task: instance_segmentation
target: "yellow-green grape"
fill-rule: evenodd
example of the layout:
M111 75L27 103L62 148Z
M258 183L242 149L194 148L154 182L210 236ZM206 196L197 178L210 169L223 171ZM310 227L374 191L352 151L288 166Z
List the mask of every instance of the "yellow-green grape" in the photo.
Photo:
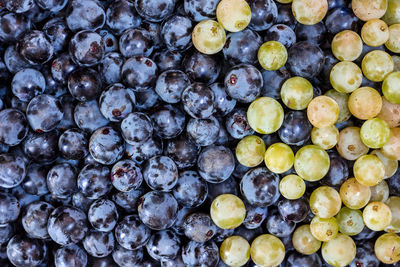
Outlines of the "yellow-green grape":
M391 52L396 53L400 53L400 23L398 24L394 24L390 26L389 27L389 38L385 44L385 45Z
M397 24L395 23L400 23L400 1L396 0L388 0L388 6L385 14L382 18L388 25Z
M336 123L341 123L348 120L351 116L351 114L348 108L348 103L349 95L345 93L341 93L334 89L330 89L332 90L328 90L324 95L325 95L332 98L333 99L338 103L339 107L339 115L338 119Z
M292 0L277 0L275 1L283 4L287 4L292 2Z
M260 266L278 266L283 260L285 256L285 249L284 245L280 239L272 235L268 234L263 234L254 239L251 245L250 251L251 257L254 263Z
M272 98L268 97L260 97L251 103L247 111L247 119L249 124L252 129L259 133L264 134L270 134L277 131L281 126L283 122L284 116L284 112L282 107L279 102Z
M364 122L361 128L360 133L361 139L365 145L371 148L381 148L388 140L390 136L390 128L387 123L383 120L379 118L373 118L375 119L370 119Z
M389 28L387 24L382 20L378 19L373 19L368 21L363 25L363 26L361 30L361 36L364 42L368 45L373 47L377 47L386 43L389 38Z
M291 109L296 110L301 110L305 109L313 98L313 87L311 83L307 79L300 77L292 77L285 81L281 88L281 98L284 104Z
M210 214L213 222L219 227L223 229L232 229L237 227L241 225L244 220L246 215L246 211L245 206L242 200L236 196L231 194L224 194L220 195L213 200L210 210Z
M390 196L386 202L386 203L389 207L391 211L392 217L391 221L389 226L385 228L386 233L387 232L396 233L400 233L400 197L394 196Z
M363 219L366 226L370 229L374 231L381 231L385 229L385 228L389 226L392 218L391 210L389 206L382 202L371 202L364 208L363 213Z
M339 194L334 188L327 186L321 186L314 190L311 195L309 203L311 211L317 216L321 218L330 218L336 215L339 211L341 207L342 202Z
M322 248L321 250L323 259L329 264L336 267L342 267L346 266L352 262L356 255L356 246L352 238L345 234L339 233L335 238L329 241L322 244Z
M196 49L202 53L207 54L215 54L222 50L222 49L225 44L226 38L226 34L224 28L217 22L213 20L203 20L197 24L194 28L192 32L192 42Z
M344 31L337 33L334 37L331 44L332 53L333 53L335 57L341 61L353 61L357 59L361 55L363 47L362 41L360 36L356 32L349 30L344 30Z
M328 153L320 147L315 145L307 145L298 150L295 156L294 163L294 167L297 174L302 178L307 181L316 181L320 180L328 173L330 166L330 161Z
M364 228L363 216L361 211L359 210L351 209L347 207L343 207L336 216L337 221L338 223L339 231L342 233L350 236L359 234Z
M327 0L292 0L292 11L293 15L299 23L306 25L312 25L316 24L322 20L325 16L328 10L328 4Z
M359 88L362 82L362 72L360 68L354 63L349 61L341 61L335 65L332 69L330 73L330 81L333 88L342 93L352 93L355 89Z
M321 218L317 216L315 216L312 220L310 224L310 230L314 237L321 241L325 242L331 240L337 236L339 229L338 223L335 217L327 218Z
M234 267L239 267L245 265L248 261L250 257L250 245L246 239L240 236L230 236L223 241L220 247L220 255L222 260L226 265Z
M388 124L390 128L392 128L400 126L400 104L396 104L389 102L383 95L382 98L382 107L380 113L376 116L386 121Z
M310 122L314 127L321 128L328 127L336 123L339 115L339 106L336 101L331 98L327 96L317 96L310 102L307 108L307 116Z
M375 82L379 82L383 81L386 76L393 71L394 67L393 61L390 55L384 51L378 50L374 50L365 55L363 59L361 64L363 73L366 78L370 80Z
M237 32L241 31L247 27L250 22L251 18L251 10L249 4L244 0L221 0L218 5L216 9L216 14L218 22L228 31L233 32Z
M251 135L252 136L247 136L242 139L238 144L236 148L236 156L239 163L247 167L254 167L258 165L263 161L266 148L263 139L257 136Z
M328 127L322 128L316 128L314 127L311 133L311 139L313 143L313 144L317 145L326 150L333 148L337 143L339 139L339 131L335 125L333 125Z
M300 176L293 174L289 174L291 175L288 175L283 178L282 179L279 184L279 190L283 197L284 197L291 200L298 199L303 196L304 192L305 194L306 186L304 181Z
M387 9L388 5L387 0L352 0L352 8L355 15L360 19L364 21L367 21L373 19L378 19L382 17L385 13Z
M276 143L270 146L269 146L265 153L264 159L266 165L269 170L273 172L278 174L283 173L287 171L293 166L294 160L294 154L291 148L287 145L283 143Z
M394 71L400 71L400 56L392 55L392 57L394 64Z
M376 155L382 162L384 165L385 170L384 179L386 179L391 177L394 175L398 168L398 162L397 160L393 160L387 157L379 150L373 150L375 151L371 152L372 155Z
M288 56L287 50L286 49L284 45L279 42L275 41L269 41L261 45L258 51L258 60L262 68L272 71L273 70L277 70L284 66L287 60Z
M348 127L339 132L339 138L338 143L336 147L339 154L344 158L348 160L355 160L361 156L367 154L369 149L362 141L360 135L360 127Z
M370 187L361 184L354 178L350 178L344 182L341 186L339 191L340 197L344 205L351 209L360 209L366 206L368 203L371 197L371 192Z
M373 118L377 116L381 110L382 106L382 101L381 96L378 91L373 88L369 87L361 87L352 92L349 98L348 107L352 115L360 119L365 120Z
M400 104L400 71L396 71L398 72L393 72L388 75L384 80L382 84L382 92L386 99L390 102L394 104Z
M373 155L363 155L356 160L353 167L353 172L356 180L361 184L367 186L374 186L380 183L383 179L385 173L385 169L383 164L381 160L377 156Z
M383 154L384 155L390 159L395 160L400 160L400 128L392 128L390 137L387 143L383 146L381 150Z
M382 262L386 264L393 264L399 261L400 261L400 238L397 234L391 233L385 233L376 239L374 249L376 257Z
M297 228L294 232L292 238L292 243L295 250L302 254L306 255L310 255L316 252L320 249L321 245L321 241L320 241L313 236L311 232L310 225L306 224Z
M371 202L375 202L377 201L382 202L386 202L389 196L389 189L388 185L385 180L382 180L378 185L370 187L371 193L370 203Z

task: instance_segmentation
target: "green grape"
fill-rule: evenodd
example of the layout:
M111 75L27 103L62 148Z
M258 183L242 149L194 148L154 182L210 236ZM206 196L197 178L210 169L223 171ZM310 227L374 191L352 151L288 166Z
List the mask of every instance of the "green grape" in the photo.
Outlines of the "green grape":
M387 123L383 120L379 118L373 118L375 119L370 119L364 122L362 126L360 131L360 135L361 139L365 145L371 148L380 148L384 146L384 145L388 140L390 136L390 128Z
M392 57L394 64L394 70L392 71L400 71L400 56L392 55Z
M254 239L251 245L250 252L251 258L256 265L263 266L279 266L284 259L285 255L285 249L284 245L280 239L272 235L268 234L263 234Z
M390 128L392 128L400 126L400 104L396 104L389 102L383 95L382 98L382 107L380 113L376 116L386 121Z
M335 65L332 69L330 73L330 81L333 88L342 93L352 93L355 89L359 88L362 82L362 72L360 68L354 63L349 61L341 61Z
M306 109L313 97L313 87L311 83L307 79L300 77L292 77L285 81L281 88L281 98L284 104L291 109L296 110L301 110Z
M248 261L250 257L250 246L247 240L240 236L230 236L223 241L220 247L220 255L222 260L226 265L234 267L239 267L245 265Z
M309 202L311 211L317 216L321 218L330 218L336 215L339 211L341 207L342 202L339 194L334 188L326 186L321 186L314 190L311 195Z
M306 224L305 225L299 226L294 232L292 236L292 243L295 250L302 254L306 255L310 255L316 252L320 249L321 245L321 241L320 241L313 236L311 232L310 225Z
M284 112L282 107L279 102L272 98L268 97L260 97L251 103L247 111L247 116L248 122L251 128L257 132L263 134L270 134L277 131L281 126L283 122L284 116Z
M216 9L216 14L218 22L229 32L237 32L241 31L247 27L250 22L251 18L251 10L249 4L244 0L221 0L218 5Z
M344 31L337 33L334 37L332 41L331 46L332 52L335 57L341 61L353 61L357 59L361 55L363 47L362 41L360 36L356 32L349 30L344 30Z
M398 168L398 162L397 160L393 160L387 157L379 150L373 150L375 151L371 152L372 155L376 155L382 162L384 165L385 170L384 179L386 179L391 177L394 175Z
M392 196L387 199L386 203L389 207L391 211L392 217L391 221L389 226L385 228L386 233L387 232L396 233L400 233L400 197L396 196Z
M395 23L400 23L400 1L396 0L388 0L388 5L387 10L385 14L382 18L388 25L397 24Z
M344 158L348 160L355 160L361 156L367 154L369 149L362 141L360 135L360 127L348 127L339 132L339 138L337 146L337 150L340 155Z
M323 128L318 128L314 127L311 133L311 139L313 143L313 144L317 145L326 150L333 148L337 143L339 139L339 131L334 124L331 126Z
M331 98L327 96L321 95L323 96L318 96L313 99L309 104L307 108L307 116L310 122L314 127L321 128L328 127L336 123L339 115L339 106L336 101Z
M350 236L359 234L364 228L363 216L361 210L351 209L347 207L343 207L336 216L337 222L338 222L339 230L342 233Z
M375 82L379 82L383 81L386 76L393 71L394 67L393 61L390 55L384 51L379 50L375 50L366 54L363 59L361 65L364 76L368 79Z
M373 155L363 155L356 160L353 167L353 172L356 180L361 184L367 186L374 186L380 183L383 179L385 172L384 166L381 160L377 156Z
M288 56L288 55L287 51L284 45L276 41L269 41L261 45L258 51L258 60L261 66L262 67L266 70L277 70L284 66L287 60Z
M371 196L371 192L370 187L361 184L354 178L350 178L344 182L341 186L339 191L340 197L344 205L351 209L360 209L367 205L370 200Z
M382 202L386 202L389 196L389 189L388 185L385 180L383 180L378 184L374 186L370 187L369 186L371 193L370 202L377 202L375 201Z
M400 104L400 71L396 71L398 72L393 72L388 75L384 80L382 84L382 92L386 99L390 102L394 104Z
M238 144L236 148L236 156L239 163L247 167L254 167L258 165L263 161L266 148L263 139L254 135L250 135L252 136L247 136L242 139Z
M400 53L400 24L394 24L389 27L389 38L385 44L386 48L390 50L391 52L396 53Z
M381 151L383 155L390 159L395 160L400 160L400 128L392 128L390 129L391 133L390 137L386 144L382 147Z
M316 24L321 21L325 16L328 10L328 4L327 0L293 0L292 5L292 11L293 15L299 23L306 25L312 25Z
M339 233L335 238L327 242L324 242L321 250L323 259L329 264L336 267L342 267L346 266L352 262L356 255L356 246L352 238L344 234Z
M266 165L269 170L273 172L278 174L283 173L287 171L293 166L294 160L294 154L291 148L287 145L283 143L276 143L270 146L269 146L265 153L264 160Z
M374 249L376 257L382 262L386 264L393 264L399 261L400 261L400 237L397 235L393 233L385 233L376 239Z
M371 202L364 208L363 213L363 219L366 226L370 229L374 231L381 231L383 230L390 225L391 219L392 219L392 215L391 210L389 206L382 202Z
M242 200L236 196L231 194L222 194L215 198L211 204L210 213L212 221L220 228L225 229L232 229L237 227L241 225L245 218L246 214L246 210L244 204Z
M203 20L197 24L194 28L192 32L192 42L196 49L202 53L207 54L215 54L222 50L223 46L225 45L226 37L225 31L223 27L217 22L213 20Z
M347 95L349 94L337 92L339 91L333 89L329 90L323 95L325 95L332 98L333 99L338 103L339 107L339 115L338 119L336 123L341 123L348 120L351 116L351 114L348 108L348 102L349 96Z
M348 105L349 110L352 115L360 119L365 120L370 119L376 117L380 113L382 106L382 101L381 96L378 91L370 87L361 87L352 92L349 98Z
M382 17L385 13L387 9L388 3L387 5L387 0L352 0L352 8L355 15L360 19L364 21L367 21L373 19L378 19Z
M320 147L315 145L307 145L298 150L295 156L294 163L294 167L297 174L302 178L307 181L316 181L320 180L328 173L330 166L330 161L328 153Z
M335 217L327 218L321 218L317 216L315 216L312 220L310 226L310 228L311 232L316 239L317 239L325 242L334 239L338 233L339 229L338 222L337 222Z
M283 197L284 197L291 200L298 199L303 196L304 192L305 194L306 186L304 180L299 176L294 174L290 174L281 179L280 183L279 184L279 190Z
M382 20L378 19L371 19L364 24L361 30L361 36L364 42L368 45L373 47L377 47L386 43L389 38L389 28L387 24Z

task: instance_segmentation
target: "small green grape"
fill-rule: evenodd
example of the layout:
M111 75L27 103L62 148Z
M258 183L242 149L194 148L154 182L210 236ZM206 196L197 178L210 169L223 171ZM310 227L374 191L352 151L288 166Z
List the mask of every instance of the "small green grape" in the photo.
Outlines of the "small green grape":
M226 34L224 28L217 22L213 20L203 20L197 24L194 28L192 32L192 42L196 49L202 53L207 54L215 54L222 50L222 49L225 44L226 38Z
M336 123L341 123L348 120L351 116L351 114L348 108L348 102L349 98L348 94L344 93L341 93L334 89L330 89L332 90L328 90L324 95L330 97L338 103L339 107L339 115L338 119Z
M393 160L387 157L379 150L373 150L375 151L371 152L372 155L376 155L382 162L384 165L385 170L384 179L386 179L391 177L394 175L398 168L398 162L397 160Z
M396 53L400 53L400 24L394 24L389 27L389 38L385 44L386 48L390 50L391 52Z
M338 233L339 229L338 222L337 222L335 217L327 218L321 218L317 216L315 216L312 220L310 226L311 232L315 238L319 239L318 240L326 242L335 238Z
M307 181L316 181L320 180L328 173L330 166L330 161L328 153L320 147L315 145L307 145L298 150L295 156L294 165L295 170L298 175L302 178Z
M293 15L299 23L306 25L312 25L316 24L322 20L325 16L328 10L328 4L327 0L292 0L292 11Z
M387 123L383 120L379 118L373 118L375 119L370 119L364 122L362 126L360 131L360 135L361 139L365 145L371 148L380 148L384 146L384 145L388 140L390 136L390 128Z
M311 195L309 203L311 211L317 216L321 218L330 218L336 215L339 211L341 207L342 202L339 194L334 188L327 186L321 186L314 190Z
M239 267L245 265L248 261L250 257L250 246L247 240L240 236L230 236L223 241L220 247L220 255L223 262L228 265L234 267Z
M389 139L387 143L382 147L381 151L383 155L390 159L395 160L400 160L400 128L391 128L391 134Z
M333 88L342 93L352 93L355 89L359 88L362 82L362 72L360 68L354 63L349 61L341 61L335 65L332 69L330 73L330 81Z
M378 19L373 19L368 21L363 25L363 26L361 30L361 36L364 42L368 45L373 47L377 47L386 43L389 38L389 28L387 24L382 20Z
M382 92L386 99L390 102L394 104L400 104L400 71L396 71L398 72L393 72L388 75L384 80L382 84Z
M361 184L354 178L350 178L344 182L341 186L339 192L342 201L344 205L351 209L360 209L367 205L370 200L371 196L371 191L369 187Z
M260 266L279 266L284 259L285 255L285 249L284 245L280 239L272 235L268 234L263 234L254 239L251 245L250 251L251 257L254 263Z
M340 155L344 158L348 160L355 160L361 156L367 154L369 149L362 141L360 135L360 127L348 127L339 132L339 138L337 146L337 150Z
M341 61L353 61L357 59L361 55L363 47L362 41L360 36L356 32L349 30L344 30L344 31L337 33L334 37L331 44L332 53L333 53L335 57Z
M323 96L318 96L313 99L309 104L307 108L307 116L310 122L314 127L321 128L328 127L336 123L339 115L339 106L336 101L331 98L327 96L321 95Z
M246 211L245 206L242 200L236 196L231 194L222 194L215 198L211 204L210 213L212 221L219 227L223 229L233 229L241 225L244 220L246 215Z
M218 22L229 32L237 32L241 31L247 27L250 22L251 18L251 10L249 4L244 0L221 0L218 5L216 9L216 14Z
M391 210L389 206L382 202L371 202L364 208L363 213L363 219L366 226L370 229L374 231L381 231L383 230L390 225L391 219L392 219L392 215Z
M305 109L313 98L313 87L311 83L307 79L300 77L292 77L285 81L281 88L281 98L284 104L291 109L296 110L301 110Z
M258 60L261 66L266 70L277 70L284 66L287 60L288 56L288 55L287 51L284 45L276 41L269 41L261 45L258 51Z
M363 216L361 211L359 210L351 209L347 207L343 207L336 216L337 222L338 222L339 230L342 233L350 236L359 234L364 228Z
M236 148L236 156L239 163L247 167L254 167L260 164L263 160L266 149L264 141L260 137L253 135L249 136L245 136L238 144Z
M339 139L339 131L334 124L331 126L323 128L318 128L314 127L311 133L311 139L313 143L313 144L317 145L326 150L333 148L337 143Z
M379 82L383 81L386 76L394 70L394 64L392 58L389 54L384 51L379 50L375 50L366 54L363 59L361 64L363 73L367 79L375 82Z
M284 112L282 107L279 102L272 98L268 97L260 97L251 103L247 111L247 117L250 127L257 132L263 134L270 134L276 132L281 126L283 122L284 116Z
M375 201L382 202L386 202L389 197L389 189L388 185L385 180L383 180L378 184L374 186L370 187L369 186L371 193L370 202L377 202Z
M294 154L291 148L287 145L283 143L276 143L270 146L269 146L265 153L264 160L266 165L269 170L273 172L278 174L283 173L287 171L293 166L294 160Z
M302 254L306 255L310 255L316 252L320 249L321 245L321 241L315 238L311 232L311 230L310 225L306 224L297 228L294 232L292 236L292 243L295 250Z
M305 194L306 186L304 181L300 176L293 174L289 174L291 175L288 175L283 178L282 179L279 184L279 190L283 197L284 197L291 200L298 199L303 196L304 192Z
M376 257L382 262L386 264L393 264L399 261L400 261L400 236L397 235L393 233L385 233L376 239L374 249Z
M381 96L378 91L373 88L369 87L361 87L352 92L349 98L348 107L352 115L360 119L365 120L370 119L376 117L380 113L382 106L382 101Z
M389 207L391 211L392 217L391 221L389 226L385 228L386 233L387 232L396 233L400 233L400 197L396 196L392 196L387 199L386 203Z
M388 0L388 6L385 14L382 18L388 25L397 24L395 23L400 23L400 2L397 0Z
M367 21L373 19L378 19L382 17L385 13L387 9L388 3L387 5L387 0L373 0L375 1L367 0L352 0L352 8L355 15L360 19L364 21Z
M356 160L353 167L353 172L356 180L361 184L367 186L374 186L380 183L383 179L385 172L384 166L381 160L377 156L373 155L363 155Z
M339 233L335 238L327 242L324 242L321 250L323 259L329 264L336 267L342 267L346 266L352 262L356 255L356 246L352 238L344 234Z

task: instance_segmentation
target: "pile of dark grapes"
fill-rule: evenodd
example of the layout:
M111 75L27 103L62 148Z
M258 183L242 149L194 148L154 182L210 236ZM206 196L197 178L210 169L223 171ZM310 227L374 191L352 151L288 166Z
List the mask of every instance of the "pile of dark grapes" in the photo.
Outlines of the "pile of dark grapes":
M225 267L345 267L400 267L400 50L400 0L0 0L0 267L7 267Z

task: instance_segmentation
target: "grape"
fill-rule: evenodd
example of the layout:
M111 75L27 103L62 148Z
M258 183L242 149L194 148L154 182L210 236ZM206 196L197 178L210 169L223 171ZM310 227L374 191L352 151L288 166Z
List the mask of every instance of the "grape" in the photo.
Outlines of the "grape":
M387 123L383 120L379 118L373 118L375 119L370 119L363 123L363 124L360 131L360 136L363 143L367 146L371 148L380 148L384 146L384 145L388 140L390 136L390 129Z
M373 47L377 47L386 43L389 38L389 30L388 26L383 20L377 19L371 19L366 22L363 26L361 30L361 36L365 44L366 44Z
M332 125L337 121L339 114L339 106L336 101L331 98L327 96L317 96L310 102L307 108L307 116L311 124L315 127L321 128L328 127Z
M320 249L321 245L321 241L320 241L313 236L311 232L310 225L306 224L297 228L294 232L292 238L293 247L294 247L296 251L300 252L301 254L310 255L316 252Z
M392 55L392 58L394 62L394 71L400 71L400 56Z
M340 155L344 158L348 160L355 160L361 156L366 154L368 152L368 148L362 141L360 135L360 128L356 127L348 127L339 132L339 138L337 146L337 150Z
M311 83L307 79L300 77L292 77L284 82L281 88L281 98L284 104L291 109L296 110L301 110L306 109L308 105L311 101L313 97L313 87Z
M376 116L386 121L390 128L392 128L400 126L400 104L394 104L390 102L383 96L382 97L382 107L380 113ZM385 94L383 87L382 89L383 93ZM389 73L388 78L390 75ZM384 82L385 84L385 79Z
M247 167L254 167L258 165L263 161L266 148L265 147L265 143L260 137L253 135L249 136L245 136L238 144L236 148L236 156L239 163Z
M292 9L293 15L296 19L296 20L302 24L308 25L312 25L316 24L322 20L325 16L328 10L328 0L293 0L292 5Z
M386 156L387 158L395 160L400 160L400 128L394 128L390 129L391 132L389 140L386 143L382 148L382 154Z
M386 48L390 50L391 52L396 53L400 53L400 36L399 38L400 32L400 24L394 24L389 27L389 38L387 42L385 44Z
M363 155L356 160L353 167L353 172L355 177L359 183L368 186L372 186L376 185L383 180L385 172L384 166L381 160L377 156L373 155Z
M361 184L354 178L350 178L344 182L341 186L339 191L341 199L343 202L343 204L349 208L354 209L360 209L367 205L370 200L371 196L371 191L369 187Z
M332 69L330 73L330 81L333 88L342 93L352 93L355 89L359 88L362 82L362 78L363 78L361 69L354 63L349 61L343 61L336 64Z
M326 219L315 216L312 220L310 224L310 229L313 236L320 241L324 241L325 242L331 240L337 236L339 228L338 223L335 217L327 218Z
M387 182L384 180L383 180L378 184L374 186L370 187L369 187L371 191L371 196L369 202L376 202L374 201L386 202L389 196L389 188Z
M330 97L338 103L339 107L339 115L338 119L336 123L342 123L348 120L351 116L351 114L348 108L348 102L349 96L347 95L349 94L337 92L339 91L333 89L329 90L323 95Z
M276 41L269 41L261 45L258 51L258 60L261 66L266 70L270 71L277 70L284 66L288 58L288 53L284 45Z
M193 44L198 51L205 54L215 54L222 50L226 40L226 36L224 28L217 22L213 20L203 20L194 27L192 34L192 38Z
M333 148L337 143L339 139L339 131L335 125L333 125L328 127L322 128L318 128L314 127L311 133L311 139L313 143L313 144L317 145L326 150Z
M390 224L390 225L385 228L386 233L387 232L394 233L400 233L400 197L396 196L390 196L386 202L386 203L389 207L391 211L392 217Z
M378 19L382 17L385 13L387 9L388 3L387 5L387 0L376 0L372 1L368 0L352 0L352 8L355 15L360 19L364 21L367 21L373 19Z
M336 267L345 266L352 262L356 255L356 246L352 238L344 234L339 233L335 238L327 242L324 242L321 250L323 259L329 264Z
M391 219L392 219L392 215L391 210L389 206L382 202L371 202L364 208L363 213L363 219L366 226L370 229L374 231L381 231L383 230L390 225Z
M335 35L333 39L331 44L332 52L336 58L342 61L353 61L357 59L361 55L363 47L362 41L360 36L356 32L349 30L344 30Z
M297 174L302 178L307 181L316 181L320 180L328 173L330 165L330 160L327 152L318 146L314 145L307 145L298 150L295 156L294 165Z
M375 241L375 245L374 248L375 254L380 261L386 264L393 264L399 261L400 259L400 237L397 235L393 233L387 233L382 235Z
M391 103L396 104L400 104L400 71L396 71L398 72L393 72L388 75L384 80L382 84L382 92L386 99Z
M284 259L285 255L285 249L284 245L280 239L272 235L268 234L264 234L259 236L252 242L250 250L251 257L254 263L261 266L279 266Z
M359 234L363 229L364 225L362 213L360 210L351 209L346 207L343 207L336 216L337 221L339 225L339 231L342 233L350 236Z
M283 178L282 179L279 184L279 190L282 195L283 196L287 199L293 200L294 199L298 199L303 196L304 192L305 194L306 186L304 181L300 176L292 174L288 175Z
M292 0L277 0L275 1L283 4L293 3L292 2Z
M334 188L326 186L321 186L314 190L311 195L309 200L311 211L317 216L321 218L329 218L335 216L339 211L341 207L342 202L339 194Z
M294 154L291 148L287 145L283 143L276 143L270 146L269 146L265 153L264 160L266 165L269 170L273 172L278 174L283 173L287 171L293 166L294 160Z
M396 0L388 0L388 6L386 12L382 18L388 25L397 24L395 23L400 23L400 2Z
M221 0L218 5L216 9L216 14L218 22L229 32L237 32L241 31L247 27L250 22L251 18L251 10L249 4L244 0Z
M361 87L352 92L349 98L348 107L352 115L360 119L365 120L370 119L376 117L379 113L382 107L382 100L380 95L378 91L370 87Z
M246 210L244 204L242 200L236 196L231 194L223 194L214 199L211 205L210 212L211 217L214 223L219 227L223 229L232 229L237 227L241 225L245 218Z
M260 97L251 103L247 111L247 117L249 124L253 130L259 133L264 134L270 134L276 132L281 126L283 122L284 116L284 112L282 107L279 102L272 98L268 97Z
M361 65L364 76L368 79L375 82L379 82L383 81L386 76L393 71L394 67L393 61L390 55L384 51L378 50L374 50L365 55L362 61Z
M226 264L230 266L242 266L246 264L250 257L250 246L247 240L240 236L230 236L223 241L220 247L220 254L222 261Z

